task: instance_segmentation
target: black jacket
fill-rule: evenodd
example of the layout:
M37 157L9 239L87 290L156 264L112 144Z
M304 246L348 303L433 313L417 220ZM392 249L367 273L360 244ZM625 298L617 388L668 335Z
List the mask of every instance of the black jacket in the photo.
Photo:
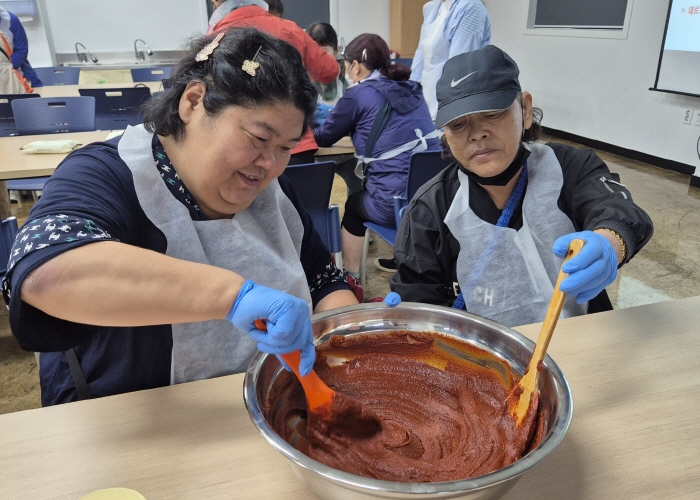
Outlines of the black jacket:
M458 293L457 262L460 246L443 221L460 186L458 172L461 167L456 161L423 186L410 202L401 222L394 246L397 270L391 280L391 289L400 294L403 300L451 307ZM622 184L618 175L610 172L606 164L591 150L582 150L561 144L549 143L561 166L563 174L563 184L558 201L558 208L568 216L577 231L609 228L621 235L627 248L626 263L647 243L653 233L653 225L649 216L633 202L631 194ZM496 225L501 213L484 189L474 182L469 182L470 209L483 220ZM589 303L588 313L613 309L607 295L604 291ZM522 227L522 198L511 219L509 227L518 230ZM529 169L537 168L530 159Z

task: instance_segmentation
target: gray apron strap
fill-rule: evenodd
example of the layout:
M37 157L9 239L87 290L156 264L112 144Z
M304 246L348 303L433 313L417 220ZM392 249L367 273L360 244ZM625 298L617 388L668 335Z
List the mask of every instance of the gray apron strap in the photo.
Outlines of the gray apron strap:
M65 352L73 380L77 390L78 398L80 400L92 399L92 395L76 355L75 350L72 348Z

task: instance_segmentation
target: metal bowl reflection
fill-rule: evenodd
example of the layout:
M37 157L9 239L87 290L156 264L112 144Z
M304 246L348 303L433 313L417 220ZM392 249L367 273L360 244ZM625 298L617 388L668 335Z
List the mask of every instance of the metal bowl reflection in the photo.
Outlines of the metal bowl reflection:
M540 409L548 429L540 444L523 458L504 468L485 475L466 480L430 483L409 483L385 481L361 477L331 468L311 459L291 446L275 433L265 418L260 406L282 368L275 356L259 353L251 362L244 380L244 399L253 423L266 440L288 460L293 471L318 498L325 500L363 500L379 498L402 499L474 499L487 500L500 498L514 485L521 476L548 456L562 440L571 422L573 407L570 387L555 362L547 355L539 380ZM394 308L388 308L383 304L363 304L334 310L312 316L315 337L320 344L332 335L349 335L394 331L432 331L461 339L506 361L515 374L522 375L529 361L534 343L513 330L471 314L444 307L412 303L403 303Z

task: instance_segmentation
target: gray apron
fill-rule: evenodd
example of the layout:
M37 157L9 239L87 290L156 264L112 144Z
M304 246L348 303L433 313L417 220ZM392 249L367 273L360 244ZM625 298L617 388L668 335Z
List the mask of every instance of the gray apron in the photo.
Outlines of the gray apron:
M562 262L552 251L552 245L558 237L576 231L568 216L559 210L557 203L563 183L561 167L552 149L544 145L530 144L531 154L528 160L528 182L523 204L523 225L520 230L492 225L480 219L469 207L469 178L459 171L460 185L444 221L460 245L457 267L457 274L467 311L487 318L509 327L543 321ZM586 314L587 304L577 305L573 297L567 297L561 318ZM480 272L471 272L479 262Z
M286 292L303 299L311 306L311 299L305 274L299 259L304 229L303 224L295 207L282 191L276 179L258 196L250 206L230 219L203 221L193 221L187 208L171 194L159 174L152 155L152 134L140 126L128 127L119 143L118 150L121 158L131 170L139 203L149 220L165 235L167 242L166 255L183 260L216 266L235 272L260 284ZM203 322L172 324L173 343L171 369L171 384L215 377L245 371L256 350L256 343L245 333L235 328L227 320L213 320Z

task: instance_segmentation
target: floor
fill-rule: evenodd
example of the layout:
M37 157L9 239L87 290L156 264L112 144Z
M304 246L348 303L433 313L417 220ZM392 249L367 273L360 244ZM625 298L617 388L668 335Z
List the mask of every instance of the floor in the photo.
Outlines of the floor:
M700 295L700 254L697 250L700 245L700 189L689 187L688 176L609 154L600 151L599 156L608 164L612 171L620 174L622 182L628 186L637 204L648 212L655 224L655 234L645 248L629 263L622 268L619 279L607 289L615 308L623 308L668 300ZM0 308L0 414L38 407L40 403L37 369L33 354L20 350L10 333L6 308ZM389 290L388 282L390 274L377 270L373 263L376 257L391 257L391 247L377 237L370 247L367 275L366 298L384 296ZM341 178L336 177L332 198L342 209L345 197L345 186ZM21 210L13 203L13 211L21 224L27 216L32 201L25 201Z

